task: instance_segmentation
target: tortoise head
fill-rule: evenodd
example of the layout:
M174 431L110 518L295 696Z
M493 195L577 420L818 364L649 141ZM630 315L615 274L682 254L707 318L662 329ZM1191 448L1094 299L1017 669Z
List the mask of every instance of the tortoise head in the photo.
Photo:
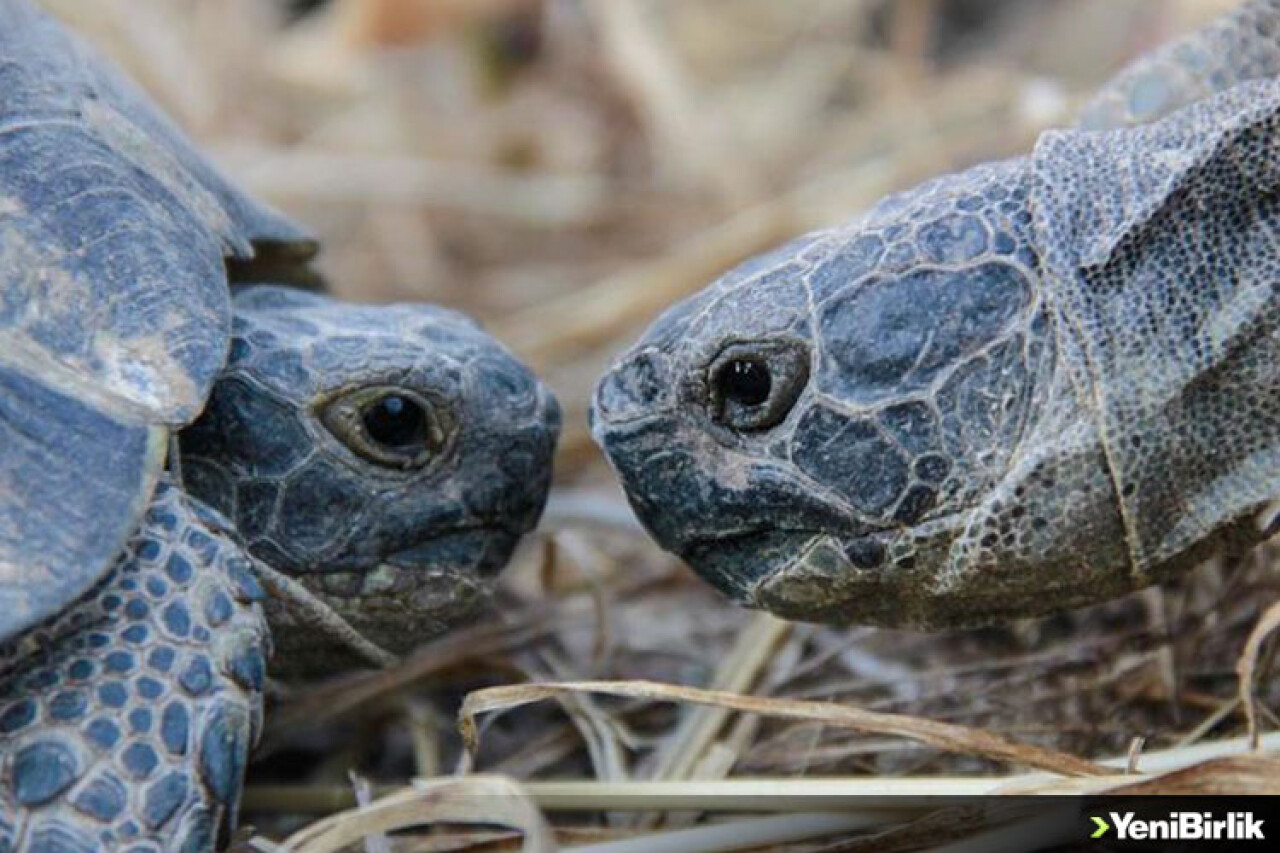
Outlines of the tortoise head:
M464 315L426 305L356 306L295 290L267 286L238 292L229 362L198 422L180 434L183 474L189 490L230 517L246 545L263 561L303 582L370 639L398 652L473 615L486 600L491 584L521 535L535 525L546 499L561 414L553 397L522 364ZM296 671L333 653L280 608L270 616L282 660Z
M682 557L708 581L744 604L796 619L926 627L974 624L1072 605L1115 589L1108 571L1124 576L1124 540L1097 435L1055 373L1053 335L1032 238L1025 161L983 166L887 199L856 225L806 237L733 270L702 292L669 310L600 380L592 409L592 431L620 476L632 506L660 545ZM1073 541L1113 533L1117 553L1102 555L1105 572L1050 564L1070 561Z

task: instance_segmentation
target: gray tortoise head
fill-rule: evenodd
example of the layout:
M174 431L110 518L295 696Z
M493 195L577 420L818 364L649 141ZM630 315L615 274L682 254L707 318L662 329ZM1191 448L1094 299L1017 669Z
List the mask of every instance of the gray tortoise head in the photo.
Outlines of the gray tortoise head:
M887 199L854 225L812 235L745 264L665 314L601 380L593 404L593 432L619 474L636 513L663 547L679 555L712 584L742 603L801 620L923 627L980 624L1066 608L1114 596L1151 581L1133 575L1125 528L1097 419L1060 363L1056 324L1033 220L1030 158L977 167Z
M957 568L947 556L953 541L963 536L967 518L1005 474L1011 451L1022 435L1047 360L1045 316L1035 287L1038 259L1027 251L1027 185L1020 167L1008 163L927 185L911 195L893 196L853 227L811 235L731 271L707 290L671 309L600 382L593 411L595 433L620 475L635 510L662 545L680 555L716 586L738 600L794 618L891 624L953 621L939 612L932 593Z
M546 499L561 414L553 397L524 366L464 315L428 305L354 306L312 294L275 287L250 287L236 294L231 356L200 420L181 433L182 469L189 490L227 515L250 550L270 565L302 581L370 639L398 652L475 614L520 536L534 526ZM270 613L283 664L302 670L335 654L281 608Z

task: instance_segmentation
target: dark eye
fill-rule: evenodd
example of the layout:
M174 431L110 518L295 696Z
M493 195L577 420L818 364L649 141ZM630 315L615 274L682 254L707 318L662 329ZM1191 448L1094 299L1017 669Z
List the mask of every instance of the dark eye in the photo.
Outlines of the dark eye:
M364 406L361 415L366 432L372 440L390 449L407 449L421 445L428 439L428 415L417 402L401 395L389 394Z
M388 467L407 469L423 467L443 452L451 431L451 425L443 407L433 403L421 394L404 389L373 387L347 392L325 403L320 413L322 421L328 429L354 452L366 460Z
M712 362L708 370L709 405L712 418L724 426L744 431L758 431L771 428L784 420L807 383L809 372L809 359L807 349L796 341L776 340L770 341L735 343L725 348Z
M745 359L733 359L719 368L714 379L720 396L727 401L733 401L744 407L758 406L768 400L772 384L768 366L757 361Z

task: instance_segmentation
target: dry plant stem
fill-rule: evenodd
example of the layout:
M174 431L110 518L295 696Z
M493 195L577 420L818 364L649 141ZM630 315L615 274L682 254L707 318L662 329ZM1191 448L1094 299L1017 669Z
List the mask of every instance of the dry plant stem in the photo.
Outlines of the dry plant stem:
M698 779L726 779L741 755L741 748L730 747L724 740L718 740L710 745L701 759L691 770L690 777ZM741 723L747 723L746 729L753 734L757 727L750 724L759 718L752 716L740 718L739 725L735 725L733 733L742 732ZM690 814L688 822L693 822L697 817Z
M1259 736L1257 698L1254 692L1254 683L1258 658L1263 644L1270 635L1280 627L1280 602L1275 602L1266 610L1251 633L1237 663L1237 673L1239 681L1239 697L1245 711L1251 747L1257 750Z
M1053 750L1012 741L983 730L904 715L879 713L836 704L761 698L645 681L602 681L535 684L488 688L473 692L466 697L459 712L458 725L467 749L473 754L478 745L476 715L491 711L505 710L554 697L561 693L585 691L627 698L682 702L722 707L741 712L821 723L835 727L879 734L891 734L915 740L948 752L975 755L1003 762L1025 765L1070 776L1106 775L1115 771L1093 762Z
M562 694L557 700L574 725L586 745L591 764L597 778L607 782L624 781L628 778L626 763L618 734L620 726L610 714L601 708L592 696L584 694ZM570 665L549 649L537 652L546 669L562 677L570 670Z
M537 809L514 781L498 776L473 776L420 784L380 799L367 806L334 815L296 833L284 842L283 849L295 853L334 853L371 835L429 823L478 823L510 827L524 833L523 853L553 853L557 848L551 830Z
M739 754L723 746L716 738L727 722L732 712L724 708L701 706L686 709L676 729L657 752L653 778L660 780L673 780L693 778L722 778L728 775ZM710 688L737 693L754 692L762 673L775 658L775 651L790 633L793 626L766 613L754 614L740 632L732 649L717 670ZM641 815L635 825L652 828L664 822L669 829L690 825L698 818L694 812L678 815ZM758 720L754 715L739 719L743 722Z
M1013 794L1064 794L1097 792L1122 785L1143 784L1163 774L1180 773L1197 766L1235 760L1250 747L1246 737L1148 753L1139 762L1145 775L1136 778L1117 776L1066 779L1051 773L1038 772L1006 777L907 777L748 779L706 781L601 783L593 781L526 782L522 787L541 809L552 811L686 808L695 796L701 808L711 811L812 811L813 796L864 797ZM249 785L243 801L245 811L292 813L327 813L352 806L354 798L346 785ZM1280 751L1280 733L1271 733L1260 739L1263 752ZM1127 756L1102 760L1101 765L1121 770L1128 761ZM376 789L383 794L402 789L399 785Z
M600 811L668 811L696 809L725 813L812 812L815 808L815 797L849 798L848 808L865 807L878 814L885 810L876 806L877 798L947 795L980 795L994 792L999 781L988 778L789 778L662 782L638 781L615 783L594 781L528 782L521 785L540 809L551 812ZM352 807L356 799L347 785L252 785L245 790L244 811L295 814L325 814ZM404 790L404 786L377 786L374 793L384 796Z
M1180 704L1179 699L1181 680L1178 676L1178 671L1175 645L1170 634L1169 603L1164 589L1154 585L1143 592L1142 597L1148 612L1148 624L1151 630L1169 639L1169 641L1160 646L1156 654L1157 671L1176 719L1180 718Z
M602 215L608 183L592 175L530 175L463 163L434 162L418 157L319 153L314 151L273 149L259 146L239 146L214 151L216 159L239 177L249 192L269 198L317 203L334 202L397 204L490 216L537 228L563 228L589 225Z
M1195 744L1202 740L1207 733L1232 714L1240 705L1240 698L1236 698L1223 702L1202 721L1177 742L1177 746L1181 747Z
M750 748L761 728L762 719L755 715L745 715L738 718L726 736L715 742L693 772L695 779L719 779L727 777L741 758ZM811 630L796 631L792 624L785 641L772 657L762 678L757 679L758 684L757 691L769 694L775 693L797 667L806 641L812 634Z
M1252 748L1246 736L1219 741L1198 743L1190 746L1181 746L1153 752L1140 756L1138 760L1138 771L1149 777L1182 770L1201 763L1239 754ZM1035 786L1084 783L1114 784L1115 780L1061 780L1042 773L1033 773L998 781L1004 783L996 790L1000 793L1035 793ZM1280 751L1280 733L1272 733L1261 738L1260 747L1263 752ZM1129 756L1106 759L1100 762L1105 766L1121 769L1129 763ZM1025 786L1025 790L1016 789L1020 785Z
M887 152L868 151L851 158L857 165L849 169L825 174L783 193L773 199L737 212L721 223L667 249L660 257L629 266L587 287L524 310L495 325L495 334L537 368L581 357L583 350L604 345L616 346L617 338L742 260L805 231L849 218L890 192L938 172L938 147L944 146L949 158L971 150L1006 150L1011 144L1002 114L1008 110L1007 94L942 84L934 98L953 128L940 119L936 134L899 138ZM945 105L948 99L965 105L963 110Z
M574 754L581 746L581 739L570 723L565 723L535 737L515 752L494 762L487 770L523 780L534 779L554 765Z
M553 781L526 783L527 790L543 810L552 811L629 809L639 811L691 811L738 813L809 813L821 810L881 814L887 812L902 813L904 806L887 806L885 798L943 795L978 795L992 792L994 780L987 778L869 778L796 778L659 781L640 781L625 783L604 783L593 781Z
M1271 723L1273 727L1280 727L1280 717L1266 705L1260 705L1259 710L1264 717Z
M256 576L271 595L287 604L299 617L304 619L320 633L342 643L355 653L376 667L388 667L396 665L399 661L398 657L383 649L362 635L333 609L300 583L275 570L260 560L253 559Z
M435 713L431 705L417 697L407 697L404 703L406 723L408 727L412 746L416 775L420 778L432 778L440 774L440 746Z
M822 814L816 813L765 817L643 835L631 838L565 848L573 853L720 853L724 851L752 850L868 829L897 818L895 813Z
M1133 774L1137 772L1137 766L1141 751L1146 742L1144 737L1139 736L1133 738L1130 743L1125 766L1125 774Z
M733 693L742 693L750 690L769 661L777 645L783 641L793 626L766 613L755 613L739 635L734 646L717 670L711 684L711 690ZM652 777L659 780L691 779L694 770L732 712L730 708L713 705L704 705L687 710L676 730L659 750Z
M1104 793L1135 795L1152 794L1167 795L1232 795L1236 796L1280 794L1280 759L1275 756L1244 755L1210 760L1194 766L1159 776L1108 789Z
M364 809L370 805L374 797L372 786L368 780L353 771L349 771L349 775L358 808ZM364 840L364 847L365 853L391 853L389 841L385 834L379 833L370 833Z
M316 686L268 718L267 740L276 731L286 732L296 727L308 728L348 714L367 704L406 689L435 673L467 661L530 644L559 625L593 613L593 603L584 596L572 600L553 603L528 609L512 624L480 623L448 634L419 648L394 668L345 676Z
M550 553L553 557L562 553L577 567L587 585L586 589L596 604L595 635L589 669L591 676L599 673L609 656L613 646L613 622L610 597L604 579L614 574L615 567L610 559L577 531L565 530L548 538L555 544ZM554 567L555 563L548 561L547 566Z
M657 150L664 155L669 171L680 171L682 182L695 186L710 179L716 191L735 207L755 195L755 177L741 160L725 131L725 123L715 115L715 104L700 103L678 58L667 48L673 42L658 32L649 8L655 4L632 0L592 0L582 6L601 32L607 58L657 139Z
M166 464L169 475L174 484L180 489L184 488L181 458L180 442L176 432L170 432Z

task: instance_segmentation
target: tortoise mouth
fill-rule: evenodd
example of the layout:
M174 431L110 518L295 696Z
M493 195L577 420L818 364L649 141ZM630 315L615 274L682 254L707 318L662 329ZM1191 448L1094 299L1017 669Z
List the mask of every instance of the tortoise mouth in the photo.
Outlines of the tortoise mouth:
M305 575L297 578L369 641L395 654L407 653L417 645L480 616L489 605L500 569L505 565L520 536L500 527L472 527L448 530L363 568ZM315 630L289 612L286 606L269 607L273 632L288 656L287 674L306 675L329 671L349 658L349 651L317 636Z
M812 530L760 529L756 530L701 535L689 538L677 551L678 555L703 579L739 603L752 605L754 589L761 583L785 569L801 557L815 540L826 534Z
M332 567L324 571L301 573L297 577L328 599L366 600L382 597L412 598L427 588L449 587L458 584L473 586L490 586L507 562L521 536L501 526L467 526L438 533L414 545L362 564Z
M447 572L485 580L494 578L507 562L521 535L503 526L491 525L456 529L433 536L416 545L388 556L379 564L379 569L387 567L404 572L422 571L428 573Z
M856 623L894 627L923 620L934 594L927 576L911 583L910 576L918 569L928 573L928 565L915 566L915 560L893 562L890 547L895 531L867 530L855 534L807 529L773 529L705 536L692 540L680 555L704 579L742 605L794 620L832 624Z

